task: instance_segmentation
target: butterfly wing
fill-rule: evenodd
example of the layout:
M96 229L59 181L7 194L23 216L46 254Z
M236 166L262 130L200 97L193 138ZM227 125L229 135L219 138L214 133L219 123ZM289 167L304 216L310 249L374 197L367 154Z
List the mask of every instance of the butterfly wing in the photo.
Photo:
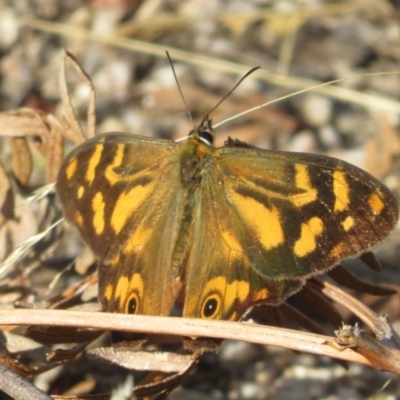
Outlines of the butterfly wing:
M233 153L230 148L220 148L218 154L218 174L222 182L221 189L239 223L234 223L232 227L254 269L264 277L276 279L308 277L327 269L342 259L365 251L386 237L394 227L398 218L398 204L392 193L380 182L364 171L343 161L328 157L309 154L236 149Z
M180 270L171 268L174 246L178 234L182 208L179 181L179 164L175 161L177 144L170 141L135 136L127 134L109 134L96 136L71 152L60 171L57 186L57 191L67 219L76 224L84 240L100 260L99 273L99 295L105 311L159 315L167 315L180 289Z
M396 224L398 217L398 206L394 197L386 187L363 170L337 159L312 154L275 152L236 147L217 148L203 172L202 192L194 213L192 256L189 263L184 314L188 316L202 316L207 308L205 299L218 294L221 299L220 312L228 319L237 319L248 304L260 297L274 305L299 288L299 280L324 272L346 257L358 254L368 249L386 237ZM218 312L211 317L220 318Z
M233 227L238 221L230 208L229 204L225 197L204 196L196 206L193 218L194 223L190 242L192 246L187 264L186 274L186 286L183 316L188 317L208 318L228 320L239 320L248 308L259 303L267 303L273 305L279 304L302 287L303 282L299 280L274 280L265 278L254 269L241 244L235 234Z

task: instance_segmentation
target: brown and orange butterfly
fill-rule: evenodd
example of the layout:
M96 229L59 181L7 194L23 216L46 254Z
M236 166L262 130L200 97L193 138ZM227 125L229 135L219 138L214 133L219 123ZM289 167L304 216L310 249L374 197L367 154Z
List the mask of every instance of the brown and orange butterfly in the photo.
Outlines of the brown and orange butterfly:
M99 260L99 289L103 310L111 312L156 315L169 315L174 304L181 303L183 316L237 320L252 306L262 303L277 305L301 288L307 278L327 271L341 260L369 249L387 236L396 224L398 217L398 202L386 187L366 172L343 161L321 155L269 151L246 146L242 143L229 140L224 147L213 147L211 125L207 116L199 128L191 132L187 141L181 145L172 141L119 133L100 135L85 142L69 154L60 170L56 187L67 219L77 226L82 236Z

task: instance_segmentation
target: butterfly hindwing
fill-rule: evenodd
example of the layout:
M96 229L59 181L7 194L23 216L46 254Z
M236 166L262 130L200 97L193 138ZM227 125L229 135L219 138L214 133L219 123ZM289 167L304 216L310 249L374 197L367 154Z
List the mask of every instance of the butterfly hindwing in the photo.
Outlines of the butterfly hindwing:
M233 227L236 221L233 217L229 203L223 200L216 202L214 197L202 193L201 203L197 204L193 213L192 238L186 271L186 294L183 315L189 317L209 318L231 320L239 320L249 307L261 303L276 305L301 288L304 283L300 280L279 280L267 279L259 274L252 266Z

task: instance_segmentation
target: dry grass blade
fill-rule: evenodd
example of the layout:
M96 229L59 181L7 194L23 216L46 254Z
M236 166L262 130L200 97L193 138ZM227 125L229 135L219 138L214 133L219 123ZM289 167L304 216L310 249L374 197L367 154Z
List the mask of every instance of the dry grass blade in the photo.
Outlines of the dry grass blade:
M48 302L49 308L58 309L69 308L73 302L75 298L79 297L84 295L87 290L94 286L98 285L98 276L97 272L91 274L75 284L70 286L57 295L51 298ZM51 290L55 284L62 275L62 274L57 275L53 281L50 285ZM97 289L96 291L96 297L97 295Z
M63 221L63 218L54 223L45 230L36 235L32 236L27 240L16 248L7 258L0 266L0 275L4 274L10 266L14 263L20 258L33 246L44 238L49 232Z
M266 10L235 12L219 12L207 17L203 16L205 23L207 19L213 18L216 21L220 22L236 36L242 34L251 24L262 23L265 27L265 34L273 32L282 35L290 34L294 30L298 29L300 25L309 19L318 16L340 15L349 13L355 10L353 6L346 4L339 4L337 5L327 5L322 9L301 11L297 10L292 13ZM123 23L116 29L115 33L120 36L128 36L150 40L178 30L182 30L189 25L198 22L201 16L179 15L181 14L163 12L161 15L152 18L152 26L149 27L148 16L145 11L140 14L140 9L137 16Z
M19 204L19 207L34 203L46 197L51 193L54 192L55 185L54 183L50 183L46 185L41 187L33 192L31 196L28 197Z
M339 351L327 343L333 339L330 337L280 328L269 327L244 323L236 323L224 321L211 321L196 319L165 317L157 317L133 315L53 310L16 310L12 313L0 309L0 325L26 325L75 327L107 330L112 326L114 330L124 332L135 332L196 337L210 337L214 338L238 340L266 345L270 345L289 349L323 355L347 361L351 361L369 365L369 361L352 351Z
M216 128L228 122L256 111L278 102L302 94L312 91L319 92L327 94L333 90L335 95L330 94L331 97L335 97L343 101L355 102L366 107L371 107L375 109L380 108L384 104L380 103L375 103L377 99L368 98L364 93L355 92L354 95L345 99L345 92L347 89L333 85L335 84L360 77L371 76L400 74L400 72L392 72L388 73L379 73L363 74L335 80L310 86L292 93L264 103L251 108L238 114L228 118L212 126ZM257 75L264 75L266 71L261 69ZM385 99L382 99L383 103L386 104ZM392 100L386 99L387 102ZM281 79L285 79L283 75ZM400 107L397 112L400 111Z
M366 107L389 111L400 114L400 103L382 96L365 94L342 87L330 85L326 86L310 79L302 79L284 75L279 75L263 70L257 72L257 78L266 82L279 86L294 90L301 88L298 93L309 90L312 86L314 91L345 102L360 104ZM67 37L77 38L96 42L146 54L160 57L164 57L165 51L165 47L151 43L109 35L103 36L93 33L83 29L76 28L72 29L67 25L32 19L23 23L32 28L61 35ZM173 56L174 60L222 72L231 73L241 76L245 74L252 66L240 64L224 60L191 53L169 47L168 50Z

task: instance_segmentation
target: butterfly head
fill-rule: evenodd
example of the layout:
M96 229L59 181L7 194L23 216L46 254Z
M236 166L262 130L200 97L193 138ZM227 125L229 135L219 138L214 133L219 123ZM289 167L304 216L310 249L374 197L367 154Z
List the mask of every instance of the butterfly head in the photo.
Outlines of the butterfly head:
M203 121L199 124L198 128L192 130L189 134L189 138L194 138L205 144L209 146L213 146L214 138L214 133L212 127L212 121L207 114L202 120Z

